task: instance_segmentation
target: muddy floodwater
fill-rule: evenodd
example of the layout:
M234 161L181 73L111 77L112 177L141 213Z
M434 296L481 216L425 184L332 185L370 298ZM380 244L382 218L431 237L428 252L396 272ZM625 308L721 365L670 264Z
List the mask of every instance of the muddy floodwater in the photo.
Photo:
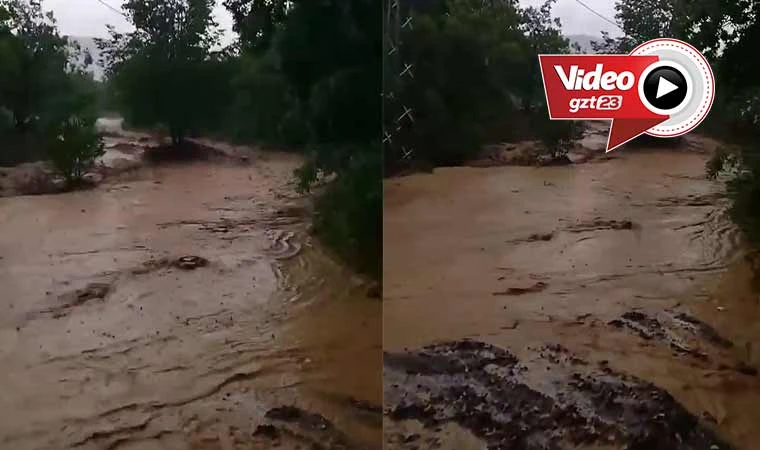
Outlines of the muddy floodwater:
M691 150L623 150L589 162L562 167L440 168L434 172L385 180L384 259L385 440L388 448L520 449L613 449L646 450L760 448L760 378L756 375L760 362L760 302L738 233L727 217L722 183L704 179L708 152Z
M330 257L309 234L309 203L292 189L292 172L300 163L298 156L250 150L242 160L135 165L136 136L109 137L109 159L133 164L131 170L109 177L94 190L55 195L0 197L0 449L218 449L318 448L380 449L381 409L381 303L366 297L366 283Z

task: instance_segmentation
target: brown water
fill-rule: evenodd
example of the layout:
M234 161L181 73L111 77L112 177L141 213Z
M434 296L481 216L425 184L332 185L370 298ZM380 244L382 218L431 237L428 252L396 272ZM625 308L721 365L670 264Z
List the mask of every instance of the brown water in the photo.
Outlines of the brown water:
M757 292L752 288L750 272L740 255L739 235L726 217L726 200L722 198L722 184L704 179L706 155L692 152L614 152L612 159L565 167L448 168L386 181L384 220L384 349L392 351L416 348L429 343L470 337L503 347L528 360L533 349L547 343L560 343L587 361L607 360L612 368L633 374L666 389L696 417L713 417L721 434L741 449L760 449L760 413L755 406L760 402L760 379L723 368L741 363L759 366L760 308ZM720 350L703 343L695 343L709 358L702 360L677 355L667 346L606 324L631 310L657 315L668 311L685 311L714 326L721 335L735 343L732 349ZM448 442L448 448L480 448L470 437Z
M253 153L251 164L198 162L139 169L92 190L59 195L0 198L0 360L0 449L202 449L271 448L272 440L251 436L270 408L290 404L327 417L355 448L378 448L380 427L376 414L362 414L358 405L381 403L380 303L366 298L363 282L329 257L308 234L307 200L296 195L291 184L292 172L301 162L294 156L272 153ZM187 271L171 264L176 259L189 254L207 259L208 265Z

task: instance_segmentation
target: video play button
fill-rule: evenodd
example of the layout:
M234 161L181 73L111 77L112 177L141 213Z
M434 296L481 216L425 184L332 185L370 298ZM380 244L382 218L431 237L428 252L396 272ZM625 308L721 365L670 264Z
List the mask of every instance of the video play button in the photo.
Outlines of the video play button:
M662 65L649 72L644 81L643 90L647 101L656 108L663 111L669 111L674 110L682 105L688 94L688 84L686 78L679 70L674 67L666 65Z
M665 95L678 89L679 87L666 79L666 78L662 77L659 80L656 97L658 99Z

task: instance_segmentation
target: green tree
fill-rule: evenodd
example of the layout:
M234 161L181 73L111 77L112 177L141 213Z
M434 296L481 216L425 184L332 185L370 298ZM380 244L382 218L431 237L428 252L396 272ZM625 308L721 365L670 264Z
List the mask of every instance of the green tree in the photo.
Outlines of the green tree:
M501 141L526 137L524 130L530 128L530 114L545 114L544 97L537 55L541 53L561 53L570 51L568 41L561 36L559 21L551 17L552 0L539 7L522 9L515 1L448 0L432 4L409 4L404 16L411 16L414 27L402 27L398 54L386 57L385 90L393 94L393 99L385 102L386 128L395 132L386 151L386 172L394 172L409 164L434 165L459 164L478 153L483 143L490 140ZM404 113L410 110L414 112L414 120L410 121ZM413 66L413 78L406 69Z
M241 43L244 51L249 51L260 53L267 51L270 47L280 25L285 19L290 2L286 0L224 0L223 4L233 16L234 24L234 30L239 34Z
M593 45L595 51L602 53L628 53L637 45L652 39L666 37L685 40L698 48L709 58L715 59L726 44L734 41L751 16L747 14L751 8L751 0L618 0L615 6L616 12L615 19L626 35L614 39L607 33L603 33L603 42Z
M212 51L218 47L220 31L212 16L214 0L129 0L122 7L136 30L125 35L111 30L111 40L99 42L99 46L103 51L107 74L117 102L121 106L126 117L132 124L140 126L163 126L168 129L174 145L180 145L188 133L207 127L213 118L218 117L227 100L229 68L221 53Z
M45 137L60 127L62 123L75 116L83 119L90 127L94 124L96 110L97 84L85 70L85 66L77 64L75 57L81 50L59 34L54 16L49 12L44 11L39 0L0 0L0 123L1 143L0 162L13 164L18 162L39 159L50 156L50 140Z
M0 105L10 113L15 130L21 133L34 126L34 122L40 119L55 96L66 89L70 50L66 39L59 35L53 15L49 12L44 13L40 1L0 0Z

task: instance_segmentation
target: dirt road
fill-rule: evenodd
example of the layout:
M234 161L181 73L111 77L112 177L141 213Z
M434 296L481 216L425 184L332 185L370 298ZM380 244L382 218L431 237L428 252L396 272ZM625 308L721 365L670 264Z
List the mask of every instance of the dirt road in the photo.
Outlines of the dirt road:
M760 401L759 354L755 348L760 334L760 305L740 249L739 235L726 217L721 183L705 180L705 152L683 151L623 150L603 159L565 167L448 168L386 181L384 218L384 320L386 435L387 448L516 449L760 449L760 414L755 406Z
M308 201L296 195L291 184L293 171L300 163L298 156L250 150L246 161L187 162L140 167L106 181L94 190L57 195L0 198L0 358L0 449L209 449L294 448L317 443L325 448L379 448L381 387L380 302L366 298L364 282L330 258L308 234ZM132 137L110 139L109 148L125 152L125 156L110 152L110 161L135 162Z

